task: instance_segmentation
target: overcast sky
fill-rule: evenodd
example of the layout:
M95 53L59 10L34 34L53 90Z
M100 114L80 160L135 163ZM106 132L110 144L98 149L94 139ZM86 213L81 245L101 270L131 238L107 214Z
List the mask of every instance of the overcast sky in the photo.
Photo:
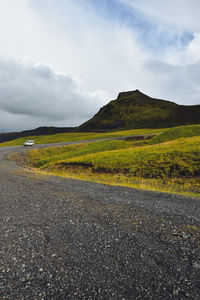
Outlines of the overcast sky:
M200 20L199 16L200 0L170 0L166 1L156 0L0 0L0 132L35 128L39 126L74 126L79 125L94 115L101 106L116 98L120 91L139 89L150 96L174 101L185 105L200 104Z

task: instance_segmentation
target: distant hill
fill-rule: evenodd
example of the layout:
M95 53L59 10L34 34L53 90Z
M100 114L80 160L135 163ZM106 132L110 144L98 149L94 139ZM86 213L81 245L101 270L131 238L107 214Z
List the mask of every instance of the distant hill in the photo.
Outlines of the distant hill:
M48 135L60 133L65 133L74 131L74 128L72 127L41 127L31 130L29 130L18 132L0 133L0 143L13 140L18 138L31 136Z
M110 102L99 110L100 111L92 118L77 128L76 131L99 131L117 129L158 128L172 127L181 125L200 124L200 105L190 106L179 105L169 101L152 98L144 94L138 90L125 92L120 93L117 99Z

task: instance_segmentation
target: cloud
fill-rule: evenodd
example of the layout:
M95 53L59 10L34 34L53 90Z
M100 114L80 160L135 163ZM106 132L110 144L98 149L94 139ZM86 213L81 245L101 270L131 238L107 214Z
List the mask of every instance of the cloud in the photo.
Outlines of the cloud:
M131 9L134 18L139 11L139 25L141 32L144 31L146 35L142 35L142 44L149 49L148 54L141 64L140 72L144 75L139 82L143 91L152 96L165 99L170 99L181 104L200 104L200 90L199 86L200 74L200 20L198 14L200 7L200 2L197 0L186 1L188 0L171 0L167 1L151 0L142 0L138 1L134 0L119 0L119 2L124 4ZM148 29L144 26L141 24L149 24ZM150 59L150 53L152 56Z
M130 23L125 21L122 15L117 18L109 18L108 15L103 17L98 12L99 4L96 9L96 1L79 1L75 2L67 1L63 7L61 6L68 18L62 16L58 8L56 9L55 1L52 1L47 14L43 13L43 17L47 21L52 31L55 24L55 20L60 16L56 29L58 32L62 33L68 43L68 55L66 59L70 72L77 75L81 78L81 86L84 91L100 89L108 93L110 99L116 97L119 91L128 90L138 88L148 93L152 93L152 96L157 95L166 99L170 98L176 101L180 100L187 104L194 103L199 103L197 92L196 81L194 77L198 69L198 65L200 49L200 42L199 33L195 33L194 31L200 30L200 22L198 14L198 6L200 9L200 4L198 0L192 0L188 2L187 0L170 0L166 2L155 0L143 0L139 1L133 0L117 0L114 2L120 2L127 5L132 6L135 11L140 11L141 14L133 13L134 22ZM167 74L168 78L163 79L164 73L164 65L169 67ZM186 84L191 92L190 97L186 97L185 88ZM149 61L156 61L153 68L147 67ZM147 26L147 24L153 24L156 26ZM91 6L91 2L94 2L94 6ZM49 19L49 15L54 16ZM186 32L190 32L189 36ZM155 80L151 77L155 76ZM147 28L149 31L147 35Z
M0 72L2 80L0 84L0 110L9 113L12 118L6 115L9 120L17 118L18 121L0 123L0 132L7 123L6 129L12 130L13 124L17 124L17 128L26 128L27 124L23 125L23 121L19 122L18 118L20 114L24 120L25 116L30 116L30 124L41 125L54 125L69 126L78 125L92 116L102 105L115 98L121 90L138 88L137 82L140 75L139 69L141 60L146 56L137 41L137 32L133 32L125 27L101 17L84 1L73 2L69 1L54 1L26 1L22 0L20 6L14 5L12 10L12 1L8 0L7 7L4 1L0 0L0 36L1 45ZM24 57L30 57L30 61L37 62L42 62L42 64L28 63ZM8 14L12 20L12 24L8 19ZM22 59L11 58L17 56ZM48 67L53 64L53 69ZM53 70L59 70L60 74ZM6 58L8 54L10 59ZM4 33L1 29L4 28Z
M67 126L78 125L81 120L87 120L101 106L102 102L97 103L98 97L98 93L90 94L83 94L78 91L78 86L72 78L54 71L53 69L46 65L40 64L35 64L26 60L10 58L0 57L0 112L3 113L4 117L10 115L10 120L12 115L18 118L17 119L21 118L21 124L30 117L33 124L34 118L37 124L45 125L46 122L57 123L61 121ZM20 127L19 123L16 123L15 128L19 128ZM13 121L9 127L13 127ZM29 127L27 123L25 125Z
M175 101L175 102L180 104L191 105L200 104L200 88L199 84L200 80L200 62L194 64L188 65L174 65L156 60L152 60L154 61L149 61L144 64L143 69L146 75L147 80L144 84L145 91L149 91L150 95L154 97Z
M134 78L138 76L133 74L133 69L136 75L140 61L147 55L140 46L138 42L138 34L137 30L132 31L124 25L113 20L99 15L97 10L92 6L90 1L62 1L62 5L58 6L57 1L53 0L47 9L42 9L38 1L34 8L36 12L40 11L40 17L49 29L53 38L57 34L60 38L58 41L60 47L55 49L54 56L48 63L54 62L54 66L64 72L68 69L68 73L76 76L80 79L82 90L87 91L91 91L100 89L106 91L110 97L116 96L117 92L125 88L137 88L134 85ZM57 58L54 57L58 52ZM63 53L62 48L65 52Z
M198 88L200 49L200 22L198 13L200 6L199 1L178 0L165 2L158 0L115 0L109 1L87 0L68 1L64 0L21 0L17 2L12 0L0 0L0 116L0 131L31 128L43 125L66 126L71 126L80 124L97 112L99 108L110 100L117 97L118 92L137 88L146 93L159 98L170 99L186 104L199 103L200 92Z
M191 63L195 63L199 61L200 61L200 33L195 33L193 36L193 38L189 44L187 46L185 50L185 54L186 60L187 60Z
M143 0L138 1L136 0L119 0L119 2L126 4L135 9L141 12L152 22L156 23L163 27L166 26L171 27L172 30L177 31L185 31L196 32L200 31L200 20L199 18L200 4L199 0L170 0L166 1L154 0L147 0L149 1Z

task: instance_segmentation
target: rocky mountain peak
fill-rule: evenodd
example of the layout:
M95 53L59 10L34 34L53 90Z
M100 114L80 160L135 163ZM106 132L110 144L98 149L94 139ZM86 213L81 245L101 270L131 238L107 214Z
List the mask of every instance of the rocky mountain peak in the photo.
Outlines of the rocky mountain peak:
M120 92L117 99L119 99L129 97L136 95L145 95L137 89L133 91Z

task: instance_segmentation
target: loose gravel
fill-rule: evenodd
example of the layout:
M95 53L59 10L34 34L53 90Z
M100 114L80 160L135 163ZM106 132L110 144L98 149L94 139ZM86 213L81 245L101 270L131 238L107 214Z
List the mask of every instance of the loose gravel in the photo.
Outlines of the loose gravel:
M130 188L112 186L52 176L41 176L22 168L6 158L11 151L24 151L20 147L0 148L0 221L1 225L0 238L0 299L46 299L82 299L111 299L115 300L152 299L200 299L200 200L174 195L144 191Z

